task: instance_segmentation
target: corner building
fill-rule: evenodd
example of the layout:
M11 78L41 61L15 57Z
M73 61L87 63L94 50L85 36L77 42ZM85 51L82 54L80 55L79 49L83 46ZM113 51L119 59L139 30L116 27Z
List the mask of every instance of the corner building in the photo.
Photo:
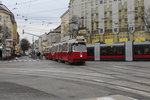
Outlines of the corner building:
M14 15L7 7L0 2L0 59L2 59L2 57L5 53L5 59L6 57L10 57L14 56L16 46L19 42L19 34L17 32L17 24L15 20ZM5 49L7 50L4 52L3 51L4 47L4 43L6 45Z
M85 36L88 42L93 44L97 42L106 43L110 44L111 43L115 43L129 41L137 41L135 42L149 41L150 39L150 35L148 30L149 28L150 9L150 5L148 0L70 0L70 16L77 15L81 20L82 27L86 30L85 34L78 32ZM74 3L76 3L76 7L75 5ZM80 10L76 10L79 9L80 7Z

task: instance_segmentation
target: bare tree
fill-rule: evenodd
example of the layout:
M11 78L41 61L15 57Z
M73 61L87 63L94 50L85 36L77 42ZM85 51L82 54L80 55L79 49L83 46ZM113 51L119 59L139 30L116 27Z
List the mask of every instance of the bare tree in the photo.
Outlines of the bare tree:
M73 15L75 16L72 16L71 20L70 18L70 30L72 38L76 38L78 35L78 31L81 26L82 26L82 22L80 17Z
M143 20L149 34L150 32L150 8L148 8L145 12L143 16Z

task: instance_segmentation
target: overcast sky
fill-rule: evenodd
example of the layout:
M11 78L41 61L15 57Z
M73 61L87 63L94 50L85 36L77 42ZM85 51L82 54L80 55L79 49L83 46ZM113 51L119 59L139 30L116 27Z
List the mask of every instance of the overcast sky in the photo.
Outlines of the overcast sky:
M32 39L32 36L26 35L22 35L22 31L24 28L25 32L27 32L35 34L40 35L46 32L49 32L50 30L56 28L59 24L60 26L60 17L68 8L69 0L0 0L5 5L14 13L18 26L18 31L20 34L21 38L28 38L31 43Z

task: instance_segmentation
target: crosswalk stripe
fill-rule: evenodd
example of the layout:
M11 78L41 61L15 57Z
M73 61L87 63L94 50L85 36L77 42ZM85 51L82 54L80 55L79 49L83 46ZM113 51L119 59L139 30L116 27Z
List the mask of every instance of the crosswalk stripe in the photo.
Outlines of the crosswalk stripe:
M20 62L41 62L43 60L36 60L32 59L34 60L30 59L28 60L16 60L4 61L0 61L0 65L2 63L7 63Z

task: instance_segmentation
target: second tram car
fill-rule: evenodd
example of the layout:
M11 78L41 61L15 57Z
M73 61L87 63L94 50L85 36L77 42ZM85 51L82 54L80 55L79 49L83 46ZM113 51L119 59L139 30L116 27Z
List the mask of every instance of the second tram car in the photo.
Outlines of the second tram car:
M103 44L99 45L96 47L94 46L96 45L88 45L87 48L87 60L89 61L93 61L95 60L95 56L96 56L98 57L100 61L125 61L125 45L124 43L120 43L118 44ZM97 52L96 49L97 48L99 48Z
M100 47L100 60L103 61L125 61L125 47L124 43L119 43L121 44L102 44Z
M150 61L150 42L134 42L133 45L133 60L136 61Z

